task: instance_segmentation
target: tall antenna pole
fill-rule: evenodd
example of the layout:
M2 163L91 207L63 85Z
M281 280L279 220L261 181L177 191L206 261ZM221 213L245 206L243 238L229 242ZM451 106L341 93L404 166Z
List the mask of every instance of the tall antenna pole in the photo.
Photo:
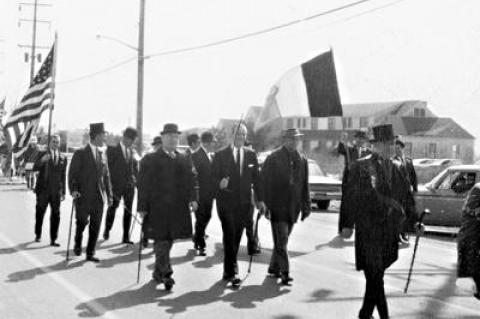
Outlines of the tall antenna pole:
M35 0L34 3L34 12L33 21L32 44L31 48L30 65L30 85L32 84L35 76L35 59L36 39L36 35L37 15L37 0Z
M138 134L138 139L137 150L141 156L143 149L143 97L144 67L144 33L145 11L145 0L140 0L139 19L138 47L138 53L137 86L137 112L136 123Z

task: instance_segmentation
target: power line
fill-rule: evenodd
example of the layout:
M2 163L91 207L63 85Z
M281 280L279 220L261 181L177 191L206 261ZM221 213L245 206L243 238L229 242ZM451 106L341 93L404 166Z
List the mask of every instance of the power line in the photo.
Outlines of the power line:
M361 0L359 1L353 2L343 6L338 7L299 19L257 31L248 33L242 35L224 39L199 45L164 51L159 52L143 56L145 59L155 57L164 56L187 52L221 45L241 40L250 38L282 29L298 24L302 22L308 21L362 4L374 0ZM57 82L59 84L66 84L82 80L88 78L96 76L96 75L110 71L135 60L138 56L134 56L111 66L79 77ZM342 20L335 21L334 23L345 21L385 8L406 0L398 0L391 3L378 7L369 10L352 16Z
M338 7L299 19L257 31L252 32L241 35L212 42L200 45L193 46L187 47L171 50L159 52L148 55L148 57L155 57L176 54L221 45L236 41L254 37L271 32L289 27L307 21L311 20L343 10L368 2L373 0L361 0L359 1L353 2L343 6Z

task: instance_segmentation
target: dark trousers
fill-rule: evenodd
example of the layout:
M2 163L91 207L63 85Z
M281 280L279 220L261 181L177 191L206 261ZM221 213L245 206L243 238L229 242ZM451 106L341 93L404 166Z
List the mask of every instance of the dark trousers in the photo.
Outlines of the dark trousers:
M46 211L48 205L50 205L50 238L52 242L56 240L58 235L58 231L60 220L60 207L61 197L59 193L53 194L48 193L50 192L42 192L37 194L36 212L35 229L35 235L40 238L42 234L42 229L43 221Z
M165 278L170 278L173 272L170 261L170 252L173 244L173 240L158 240L156 239L154 243L155 263L155 267L153 273L153 278L159 281Z
M245 224L245 231L247 239L247 245L249 253L250 254L255 250L258 248L259 244L258 239L258 235L256 239L254 232L255 223L254 220L254 206L250 205L249 213L246 219Z
M342 197L340 203L339 213L338 226L338 233L341 233L343 228L347 227L347 218L344 206L344 203L346 196L345 194L347 193L346 189L347 189L346 185L348 178L348 172L346 169L343 174L341 190L342 190Z
M198 249L205 249L206 245L205 240L205 231L208 224L211 218L212 207L213 205L213 200L200 200L198 208L195 214L196 219L195 224L195 232L193 240L195 245Z
M86 251L87 256L95 256L95 248L97 241L101 224L102 217L104 204L102 199L98 199L87 205L83 204L83 203L76 206L76 222L75 245L75 249L81 249L82 243L83 233L85 228L89 223L89 234L87 246Z
M278 221L280 222L271 222L271 226L274 246L270 261L269 270L271 272L289 273L289 259L287 247L289 237L293 228L293 224L286 222Z
M384 288L384 271L379 269L373 270L365 269L364 273L366 280L366 288L362 307L359 314L359 319L367 318L371 318L376 305L378 313L381 319L385 319L389 317L388 314L388 308Z
M406 200L402 205L404 209L405 213L405 219L403 222L401 229L401 234L405 234L409 232L414 232L415 229L414 226L416 222L418 217L417 216L414 199L412 198L413 199Z
M245 225L245 221L248 216L250 207L250 203L241 205L239 204L228 207L217 207L219 216L221 223L223 234L224 262L224 276L229 277L233 276L238 272L237 265L237 256L242 235Z
M116 193L113 199L112 205L107 210L105 225L105 231L108 235L113 225L116 211L119 206L120 201L123 196L124 203L123 224L123 240L129 240L130 234L129 235L132 217L132 207L135 189L130 187L124 189L123 192Z

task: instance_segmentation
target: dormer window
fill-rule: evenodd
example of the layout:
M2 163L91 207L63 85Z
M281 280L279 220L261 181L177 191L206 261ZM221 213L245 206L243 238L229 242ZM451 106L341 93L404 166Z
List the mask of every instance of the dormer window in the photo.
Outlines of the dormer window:
M424 108L414 108L414 117L424 117L426 116L426 112Z

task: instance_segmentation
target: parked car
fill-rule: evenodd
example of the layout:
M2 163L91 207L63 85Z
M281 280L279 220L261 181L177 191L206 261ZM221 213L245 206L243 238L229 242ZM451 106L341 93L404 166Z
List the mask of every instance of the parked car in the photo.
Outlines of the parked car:
M312 204L314 204L320 209L324 210L328 209L331 200L340 200L342 195L341 188L341 181L338 177L332 176L328 176L321 168L316 161L312 159L308 159L309 177L309 185ZM272 152L263 152L258 154L258 159L261 166L266 158Z
M440 226L459 227L461 223L461 211L467 194L474 184L480 181L480 165L454 165L445 169L436 176L429 182L418 187L418 192L415 196L418 212L422 211L426 208L430 209L431 213L424 218L425 225Z
M309 176L309 182L310 194L312 203L316 204L318 208L324 210L328 209L331 200L340 200L342 195L341 188L341 180L325 174L316 161L310 159L308 160Z
M420 159L413 159L413 163L417 174L418 183L426 183L436 176L446 168L455 165L460 165L464 163L459 159L450 159L446 158L442 159L434 159L422 158Z

